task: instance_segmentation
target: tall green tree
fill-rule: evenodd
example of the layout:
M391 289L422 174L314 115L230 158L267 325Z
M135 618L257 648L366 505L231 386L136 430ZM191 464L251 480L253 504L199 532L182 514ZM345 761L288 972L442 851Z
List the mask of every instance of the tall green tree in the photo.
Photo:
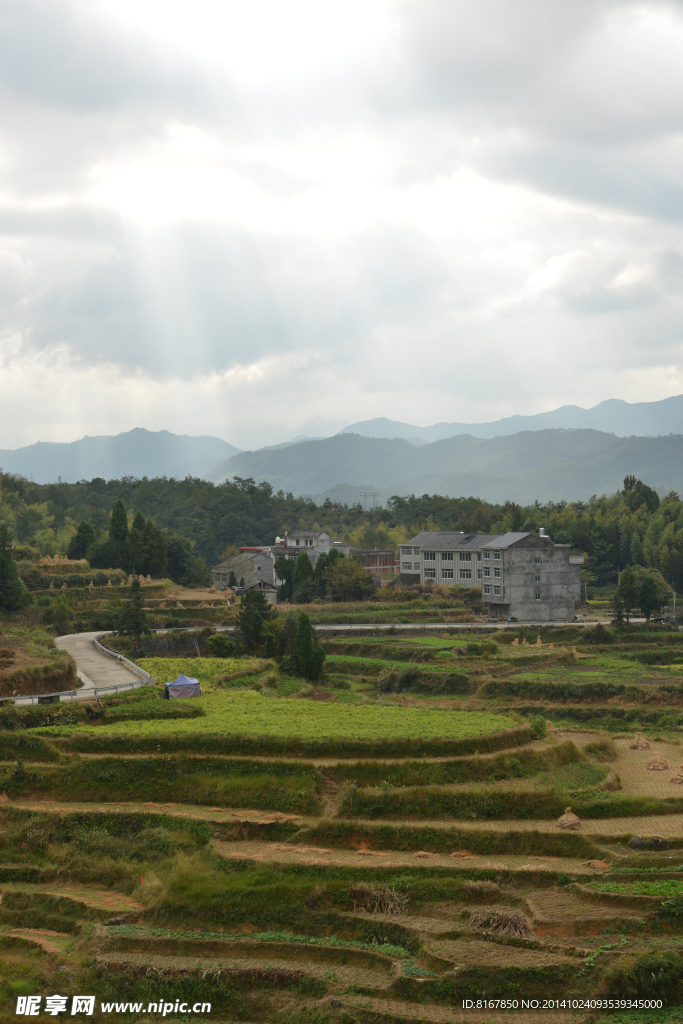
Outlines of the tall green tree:
M326 582L332 590L333 596L336 601L362 600L373 596L376 590L372 576L356 558L339 559L326 573Z
M305 551L300 551L294 564L293 581L294 591L303 583L313 578L313 567L310 559Z
M113 561L112 567L128 568L127 563L127 553L126 542L128 538L128 527L126 511L122 501L118 498L112 510L109 526L108 533Z
M301 612L298 619L295 641L295 653L298 674L308 679L317 680L321 676L326 655L322 647L318 644L310 618L306 613Z
M240 607L236 619L236 630L241 648L248 653L259 655L264 642L263 633L264 623L276 618L278 614L276 607L268 601L265 595L262 591L254 589L243 594L240 600Z
M168 544L163 532L149 519L144 527L144 540L146 556L145 572L156 579L163 578L167 570L167 554Z
M141 635L150 633L147 616L144 610L144 597L139 579L135 578L131 583L129 595L124 603L119 620L118 629L120 633L127 634L139 639Z
M281 554L275 559L274 568L275 574L277 578L283 581L278 589L278 600L282 602L291 600L294 588L294 566L293 561Z
M113 507L110 519L108 534L112 542L117 545L123 545L127 539L128 531L127 513L122 501L118 499Z
M147 555L145 533L146 521L139 511L135 516L130 530L127 537L125 566L130 572L138 574L146 574Z
M652 613L660 609L660 600L655 580L648 573L642 580L638 594L638 600L641 610L648 621L651 617Z
M96 536L95 532L91 524L84 520L80 521L76 534L70 540L67 550L67 558L77 560L84 558L89 547L95 542Z
M627 620L627 624L630 620L630 615L633 608L637 606L639 589L636 574L629 565L621 574L617 592L623 609L626 614Z
M16 563L12 557L11 548L11 539L9 531L5 523L0 523L0 610L7 612L16 610L24 606L30 600L30 596L26 592L19 576Z

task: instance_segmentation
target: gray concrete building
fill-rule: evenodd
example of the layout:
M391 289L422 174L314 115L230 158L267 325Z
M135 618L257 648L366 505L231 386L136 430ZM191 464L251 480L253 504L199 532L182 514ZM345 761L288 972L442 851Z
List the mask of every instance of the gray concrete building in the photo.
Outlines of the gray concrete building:
M471 534L427 531L414 537L400 548L400 574L402 582L417 582L482 588L482 603L487 604L490 615L502 618L515 617L521 621L573 620L576 601L580 600L580 567L583 563L583 556L572 551L571 545L556 544L541 531L540 535L528 533L509 533L502 535Z

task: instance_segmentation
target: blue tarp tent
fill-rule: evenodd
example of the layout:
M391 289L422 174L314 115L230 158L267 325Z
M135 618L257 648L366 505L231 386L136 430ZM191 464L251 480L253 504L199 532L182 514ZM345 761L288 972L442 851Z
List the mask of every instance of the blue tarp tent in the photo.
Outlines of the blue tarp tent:
M165 683L165 699L178 698L193 697L202 695L201 687L199 682L196 678L188 677L181 673L175 681Z

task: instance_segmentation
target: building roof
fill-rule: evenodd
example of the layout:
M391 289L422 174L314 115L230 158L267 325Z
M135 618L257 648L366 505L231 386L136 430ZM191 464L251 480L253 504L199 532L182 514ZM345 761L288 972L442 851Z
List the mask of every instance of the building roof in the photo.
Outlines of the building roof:
M506 534L482 546L496 548L508 548L526 537L531 535L527 532L508 532Z
M287 540L294 538L299 538L312 539L324 536L329 536L323 531L295 531L288 534Z
M404 543L400 547L411 546L419 546L423 548L438 550L459 550L476 549L489 545L493 542L500 539L503 535L468 534L460 532L424 531Z

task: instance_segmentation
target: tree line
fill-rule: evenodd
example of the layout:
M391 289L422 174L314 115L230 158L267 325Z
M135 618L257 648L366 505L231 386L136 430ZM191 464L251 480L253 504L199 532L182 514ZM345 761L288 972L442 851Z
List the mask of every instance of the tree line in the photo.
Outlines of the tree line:
M31 544L43 554L65 553L82 521L92 527L98 543L107 541L112 513L118 501L160 531L167 541L168 575L179 580L178 566L190 577L204 566L217 563L226 547L270 544L285 531L323 529L336 540L347 540L359 547L394 547L424 529L504 534L508 530L536 532L542 526L557 543L570 543L588 555L586 565L597 575L635 564L659 570L666 579L678 585L683 578L683 505L674 490L661 499L656 491L631 475L625 478L623 488L610 495L595 495L589 501L534 503L524 507L513 502L493 503L474 497L453 498L437 495L393 496L383 508L369 509L325 500L320 506L246 477L217 485L197 478L106 481L100 478L73 484L40 485L9 474L0 474L0 521L5 523L15 543ZM137 558L134 547L124 553Z

